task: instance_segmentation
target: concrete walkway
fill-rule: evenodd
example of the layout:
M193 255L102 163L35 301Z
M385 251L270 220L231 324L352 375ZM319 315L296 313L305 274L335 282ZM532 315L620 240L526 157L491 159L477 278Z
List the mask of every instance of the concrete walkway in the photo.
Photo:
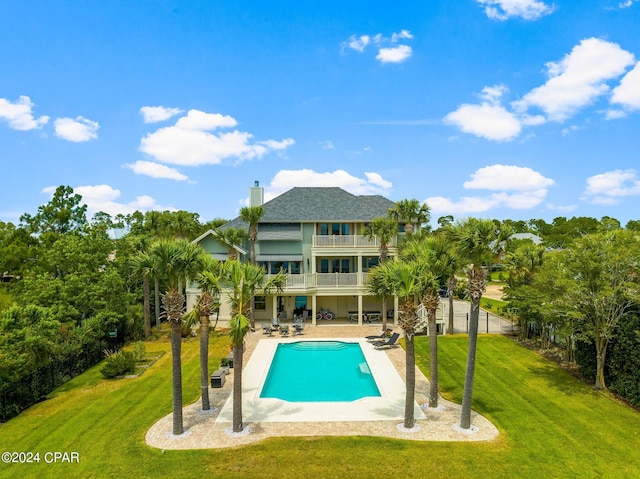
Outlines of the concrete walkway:
M463 431L458 428L461 406L439 398L439 409L427 409L429 384L425 376L416 367L416 401L427 419L417 419L415 428L406 430L398 419L364 421L254 422L245 422L245 432L240 434L232 434L229 423L216 421L220 411L231 396L234 372L228 378L223 388L210 390L211 411L202 411L200 401L183 408L183 416L185 432L177 437L172 434L172 414L167 415L151 427L146 435L147 445L163 449L203 449L232 447L258 442L271 437L320 436L375 436L420 441L487 441L498 437L498 432L494 425L481 415L472 412L472 431ZM379 333L380 325L362 326L334 325L307 326L301 339L324 338L356 338ZM405 378L405 352L399 347L375 352L387 355L401 377ZM247 335L247 346L244 359L246 365L260 339L277 341L278 337L268 338L260 331ZM422 413L415 416L422 417Z

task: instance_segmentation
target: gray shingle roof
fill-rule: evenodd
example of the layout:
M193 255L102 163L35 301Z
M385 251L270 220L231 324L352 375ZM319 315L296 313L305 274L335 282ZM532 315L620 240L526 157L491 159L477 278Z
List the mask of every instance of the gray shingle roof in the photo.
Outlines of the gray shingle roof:
M389 208L394 207L394 202L379 195L356 196L338 187L296 187L263 204L265 213L260 222L265 223L314 222L335 222L370 221L378 217L387 215ZM222 227L245 228L249 227L237 217Z

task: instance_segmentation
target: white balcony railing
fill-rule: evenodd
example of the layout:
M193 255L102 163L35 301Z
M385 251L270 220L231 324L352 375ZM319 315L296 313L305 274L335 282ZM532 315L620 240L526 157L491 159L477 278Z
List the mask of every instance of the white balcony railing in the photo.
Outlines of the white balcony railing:
M291 274L287 275L287 282L284 290L301 290L319 288L362 287L366 278L366 273L311 273L307 274ZM272 275L266 275L268 279Z
M373 248L379 248L380 243L377 237L370 239L361 235L313 235L313 247L322 248L364 248L368 247ZM388 246L395 246L397 240L393 239Z

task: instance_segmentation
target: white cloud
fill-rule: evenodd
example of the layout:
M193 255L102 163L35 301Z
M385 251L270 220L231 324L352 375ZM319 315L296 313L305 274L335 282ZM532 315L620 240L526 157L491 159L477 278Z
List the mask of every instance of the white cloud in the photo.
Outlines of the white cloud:
M220 128L229 128L237 126L237 122L233 117L216 113L208 113L192 109L187 114L187 115L179 119L176 124L176 127L191 130L200 130L205 131L214 130Z
M148 176L154 178L161 178L172 179L178 181L184 181L188 179L188 177L180 172L176 169L158 163L140 160L133 164L128 164L124 165L132 170L135 174Z
M330 140L326 140L319 143L321 144L322 149L334 149L335 147L332 141Z
M412 47L405 45L399 45L394 47L380 48L376 59L384 63L400 63L404 61L410 57L412 53Z
M359 37L352 35L346 43L342 47L346 46L354 50L362 53L366 47L370 42L370 37L367 35L363 35Z
M461 215L468 214L481 213L489 210L497 205L497 201L489 197L462 197L456 201L440 196L426 198L425 201L431 210L433 216L439 216L443 214Z
M485 102L480 105L464 104L459 106L457 110L446 115L444 119L445 122L456 126L462 131L468 133L491 140L498 141L510 141L517 137L520 133L522 128L520 122L516 116L501 106L492 104Z
M619 2L618 7L622 9L630 7L634 2L634 0L625 0L621 2Z
M251 142L253 136L249 133L236 130L224 133L210 132L222 128L229 128L237 125L237 121L232 117L214 113L207 113L195 110L190 110L187 115L180 118L174 126L160 128L142 138L138 150L151 156L157 161L170 164L196 166L210 164L218 164L225 160L230 159L238 162L258 158L273 150L283 150L296 143L290 137L283 140L268 140L257 142Z
M348 48L356 51L360 53L364 52L368 45L373 44L378 48L378 52L375 58L382 63L400 63L408 59L412 54L412 48L408 45L398 43L401 41L413 39L413 35L407 29L402 29L401 31L392 33L391 37L385 37L380 33L373 35L363 35L359 36L353 35L346 41L342 43L342 51Z
M176 108L171 108L160 106L150 107L152 106L145 106L140 108L140 113L142 114L144 123L154 123L164 121L173 117L174 116L183 112L183 110Z
M580 127L576 125L572 125L569 127L564 128L561 130L561 134L564 136L566 136L571 133L576 131L580 130Z
M549 79L545 84L530 91L522 99L512 103L513 108L518 112L523 113L528 109L534 107L539 108L545 112L549 120L556 121L563 121L594 101L600 96L608 93L609 87L605 82L623 74L628 66L634 62L634 58L631 53L621 49L619 45L596 38L589 38L582 41L568 54L559 62L551 62L546 65Z
M534 191L545 188L554 184L552 179L546 178L536 171L531 168L497 164L488 166L479 169L471 175L472 179L463 183L464 189L484 189L506 191Z
M619 169L600 174L587 178L587 183L584 200L596 204L609 205L618 204L621 197L640 195L640 178L635 170L630 169L624 170Z
M577 209L577 205L557 205L553 203L548 203L545 205L547 209L560 212L563 213L568 213L573 211Z
M640 62L638 62L633 69L626 74L622 79L619 85L613 89L611 100L611 103L622 105L625 109L632 110L640 110Z
M379 173L371 172L364 172L365 175L368 181L372 184L380 187L384 189L390 190L392 187L392 183L384 179Z
M153 210L171 210L175 211L175 208L158 205L155 199L146 195L137 196L134 200L127 203L115 201L121 197L121 191L110 186L104 185L91 185L74 187L74 192L82 196L82 202L87 205L88 217L92 217L96 212L103 211L113 216L120 214L130 214L138 210L142 212ZM55 187L48 187L42 190L47 193L51 194L55 191Z
M483 189L495 192L487 195L467 196L454 200L440 196L427 198L426 201L435 215L446 214L472 214L481 213L496 207L504 207L514 209L529 209L540 205L544 200L547 194L547 187L552 186L555 181L545 177L531 168L496 164L479 169L471 175L471 180L462 183L465 189Z
M343 170L336 170L332 172L319 172L309 169L303 169L301 170L281 170L274 176L269 185L265 189L265 200L267 201L296 186L334 187L339 187L356 195L380 195L387 196L392 187L392 183L382 178L380 174L373 172L365 172L365 178L359 178L354 176Z
M391 40L392 43L396 43L401 39L413 39L414 37L408 30L404 29L397 33L392 33Z
M489 18L503 21L513 17L519 17L526 20L535 20L554 11L554 7L548 5L543 2L536 0L475 0L481 5L485 7L485 12Z
M8 122L10 128L17 130L26 130L39 129L48 122L49 116L43 116L35 118L32 111L34 105L29 96L20 96L16 102L12 102L4 98L0 98L0 120L4 120Z
M97 131L99 128L99 124L81 116L79 116L74 119L70 118L59 118L55 120L54 124L56 135L57 136L62 139L73 142L85 142L98 138Z

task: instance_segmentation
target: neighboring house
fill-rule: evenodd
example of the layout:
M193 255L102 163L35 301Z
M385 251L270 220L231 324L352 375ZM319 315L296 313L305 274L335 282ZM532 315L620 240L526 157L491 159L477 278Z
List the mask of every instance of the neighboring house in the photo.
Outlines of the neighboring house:
M296 187L262 205L263 190L257 182L250 190L250 206L264 206L264 214L257 228L258 234L255 246L256 262L264 267L269 275L284 269L288 274L286 287L282 295L275 297L256 297L254 319L264 322L276 317L291 318L295 315L304 315L314 324L327 322L315 316L322 311L329 311L338 319L361 323L367 319L382 319L381 298L370 296L366 290L365 279L370 268L379 263L379 243L377 239L369 240L362 235L365 225L377 217L387 216L389 210L395 203L379 195L357 196L337 187ZM220 241L216 233L211 230L194 240L218 260L228 259L228 246ZM236 246L241 261L248 261L249 242L245 239L244 244ZM199 293L198 288L189 288L187 292L188 309L192 308ZM248 230L249 225L237 218L224 225L221 229L232 227ZM229 318L229 307L222 305L220 315L222 322ZM398 311L397 300L388 297L389 310ZM389 255L396 255L395 239L389 247Z

